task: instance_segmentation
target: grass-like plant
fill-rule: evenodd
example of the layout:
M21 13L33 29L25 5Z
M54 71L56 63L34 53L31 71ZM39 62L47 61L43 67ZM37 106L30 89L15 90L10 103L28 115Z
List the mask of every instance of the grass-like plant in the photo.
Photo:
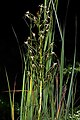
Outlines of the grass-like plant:
M26 50L24 57L25 66L23 78L22 97L21 101L20 120L51 120L56 120L67 119L67 116L69 112L70 104L72 101L72 108L71 110L73 115L73 100L74 102L73 95L73 82L75 63L76 52L76 48L75 46L74 59L73 66L71 74L71 80L69 74L68 75L66 78L66 80L62 80L64 79L64 43L65 27L62 32L62 30L59 23L57 14L58 0L56 0L53 2L52 0L48 1L44 0L44 5L39 5L40 9L38 12L36 16L28 12L26 12L25 17L29 18L30 22L29 29L30 27L30 35L24 45ZM61 55L60 62L55 52L54 51L54 46L55 42L54 38L55 34L55 27L56 23L58 28L62 42ZM70 80L70 84L68 90L67 89L68 80ZM65 101L66 92L67 90L68 94Z
M70 69L70 72L67 72L67 69L64 69L64 43L65 29L65 25L64 23L64 28L62 29L59 22L57 14L58 0L48 0L44 0L44 5L40 5L39 8L40 8L36 16L35 16L28 11L25 15L25 21L27 17L30 21L30 24L28 25L30 29L30 35L24 44L25 50L26 51L23 56L24 56L24 71L23 75L22 94L21 100L20 115L20 120L65 120L69 119L73 119L73 115L74 93L75 84L73 83L75 82L74 77L75 68L76 48L76 41L75 44L74 59L72 67L72 69ZM61 56L60 61L58 58L55 52L54 53L55 37L55 26L57 25L60 35L62 43L61 52ZM13 112L14 106L14 97L12 103L11 98L9 82L7 79L8 84L10 99L11 108L12 112L12 120L14 120L14 110ZM76 40L76 34L75 36L75 42Z

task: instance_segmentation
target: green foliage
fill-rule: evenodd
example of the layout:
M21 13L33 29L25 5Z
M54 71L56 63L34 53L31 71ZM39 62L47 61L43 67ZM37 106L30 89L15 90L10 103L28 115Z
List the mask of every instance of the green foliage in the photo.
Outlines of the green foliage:
M54 120L62 119L63 114L65 118L65 120L67 119L67 114L68 114L71 101L71 99L73 100L72 94L70 97L70 93L71 95L73 91L73 80L75 64L75 53L74 56L74 62L71 73L72 75L70 82L70 86L68 89L68 95L66 101L65 99L67 88L67 84L70 77L68 73L66 77L68 79L64 80L64 76L64 34L65 30L62 32L58 19L57 12L58 1L55 1L54 3L51 1L45 1L44 7L43 5L38 6L41 7L36 16L35 16L28 11L27 13L26 11L25 17L29 18L30 22L30 25L28 25L30 29L30 35L25 43L26 53L24 56L25 68L24 70L23 81L22 96L21 105L20 120L32 120L36 119L40 120L45 119L43 120L52 119L50 120L56 119ZM57 57L56 53L54 51L54 42L55 28L55 24L56 22L60 33L60 34L62 42L62 46L60 62L59 59ZM55 15L53 18L53 14ZM36 28L36 33L35 31Z
M24 56L24 64L25 64L23 76L22 95L21 99L20 116L20 120L62 120L73 119L74 115L74 105L73 107L75 96L75 82L74 75L78 70L79 72L79 67L75 68L76 54L76 43L75 45L74 58L73 65L68 67L69 68L64 68L64 43L65 29L65 25L63 31L58 20L57 11L58 4L58 0L52 0L48 1L44 0L44 5L40 5L39 8L40 8L36 16L35 16L28 11L25 15L25 20L27 17L30 21L28 27L29 25L30 31L30 35L25 42L24 45L26 52L23 56ZM54 47L55 39L54 41L55 31L55 26L57 25L61 39L62 43L60 61L58 58L55 52L54 51ZM7 74L6 74L9 91L11 109L12 113L12 120L14 120L14 91L13 94L13 100L11 99L11 95L9 82ZM76 42L76 38L75 36L75 40Z
M48 7L46 6L41 5L40 7L40 11L38 11L37 16L35 16L28 12L26 12L25 16L27 16L30 20L30 36L25 43L25 46L27 50L26 52L25 59L25 67L24 74L25 78L24 79L22 96L21 107L21 114L20 119L36 119L40 120L41 119L50 119L50 117L51 111L48 111L48 105L49 105L51 100L55 101L53 100L53 95L54 89L54 81L53 77L55 76L57 69L58 64L54 62L53 63L53 58L57 56L55 54L53 51L54 43L53 34L52 34L54 30L53 27L53 19L52 17L53 13L51 4L50 2ZM36 28L38 34L37 34L33 32L34 28ZM27 94L25 91L27 88ZM49 97L50 97L50 101L49 101ZM53 91L53 92L51 92L49 91ZM25 107L26 109L26 110L24 109ZM53 83L53 87L52 85ZM56 61L57 63L57 60ZM56 72L53 72L54 71Z

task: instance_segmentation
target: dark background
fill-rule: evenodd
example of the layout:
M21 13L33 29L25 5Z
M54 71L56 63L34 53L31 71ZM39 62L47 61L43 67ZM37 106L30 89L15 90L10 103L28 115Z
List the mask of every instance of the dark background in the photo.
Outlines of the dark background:
M39 1L34 3L35 2L29 1L27 3L27 0L22 1L16 0L18 1L13 0L15 1L12 0L11 2L3 1L2 1L0 5L1 5L1 11L0 9L1 14L0 17L0 81L1 87L0 85L1 90L6 90L7 88L6 80L4 71L3 67L6 67L6 69L8 73L9 78L11 87L13 90L13 87L15 79L17 79L18 89L20 85L21 88L22 80L22 62L21 58L18 44L12 29L12 25L17 35L18 40L20 47L22 46L25 40L26 40L29 33L29 30L23 19L24 14L29 10L30 12L35 13L36 13L39 3Z
M22 83L22 62L20 53L18 44L12 29L12 25L15 31L16 32L20 47L22 47L23 44L29 34L29 30L23 19L23 17L26 11L30 11L31 13L36 14L39 4L43 3L43 1L37 0L34 1L36 2L29 0L23 0L25 1L19 0L12 0L10 1L2 1L0 4L0 90L3 91L8 89L6 80L4 67L6 67L6 71L7 70L10 82L11 89L13 89L14 85L14 83L15 79L17 83L16 87L17 89L21 89ZM74 61L73 60L74 49L75 33L75 16L78 16L78 11L77 13L78 8L77 1L76 3L72 0L70 0L70 2L68 10L67 21L66 25L65 42L65 56L68 62ZM67 4L68 0L59 0L58 15L62 28L63 26L65 17L67 8ZM56 53L59 55L60 55L61 42L60 42L58 37L56 34L56 38L55 43L57 46L57 48L55 48ZM80 56L79 49L80 43L78 35L78 32L77 35L77 56L76 60L80 62Z

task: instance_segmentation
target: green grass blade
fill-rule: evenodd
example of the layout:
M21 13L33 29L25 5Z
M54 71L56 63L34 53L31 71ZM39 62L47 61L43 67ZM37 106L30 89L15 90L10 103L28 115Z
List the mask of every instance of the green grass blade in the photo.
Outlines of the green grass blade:
M8 76L6 68L5 69L5 70L7 81L9 93L10 102L11 112L11 116L12 120L14 120L14 104L11 97L11 93L10 90L11 92L10 87Z
M74 77L73 79L74 75L75 68L76 54L76 47L77 33L77 18L76 16L75 23L75 45L74 58L73 67L72 72L70 85L69 90L67 102L66 109L65 120L67 119L67 116L68 114L71 101L72 96L73 97L72 93L73 85L73 81ZM73 110L72 109L72 111L73 111Z
M21 102L20 115L20 120L24 119L23 118L23 114L24 110L23 112L24 107L24 103L25 91L25 75L26 69L26 65L25 66L23 76L23 80L22 91ZM26 62L24 63L26 64Z

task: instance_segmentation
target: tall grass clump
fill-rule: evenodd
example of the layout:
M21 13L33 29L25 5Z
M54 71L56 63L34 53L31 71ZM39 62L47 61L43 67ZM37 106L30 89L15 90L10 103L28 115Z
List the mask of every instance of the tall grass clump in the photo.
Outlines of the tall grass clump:
M74 76L75 68L76 48L76 41L75 44L74 59L72 67L69 72L65 67L64 69L64 46L65 30L65 26L66 22L65 21L64 28L61 28L60 23L58 19L57 12L58 4L58 0L48 0L44 0L44 5L39 5L39 11L38 11L36 16L35 16L28 11L25 15L24 18L26 22L28 22L26 20L29 19L29 23L28 26L30 29L30 34L24 44L25 51L23 55L24 57L24 71L23 75L22 94L21 99L20 116L20 120L65 120L69 119L69 115L73 120L73 111L74 97L75 89L74 91L75 85L75 81ZM61 51L61 55L60 60L57 56L54 50L55 42L55 27L57 26L60 36L62 43ZM10 99L11 106L12 106L11 97ZM10 92L10 88L8 84L9 90L9 94ZM76 34L75 36L75 42L76 40Z
M30 36L25 43L26 50L25 59L25 67L23 81L23 86L22 90L24 91L22 93L21 108L20 120L25 119L38 119L38 120L42 119L46 120L47 119L54 119L54 117L56 110L54 113L54 109L56 105L55 103L55 99L56 95L55 88L54 83L55 85L55 76L58 72L58 62L56 54L53 52L54 44L54 27L53 22L54 24L53 17L53 10L51 2L52 1L48 2L45 1L45 5L39 5L40 9L37 14L37 16L35 16L32 14L28 12L26 12L25 17L28 17L30 20ZM58 74L57 77L56 79L58 79ZM37 31L36 33L34 32ZM27 89L27 93L26 91Z
M58 0L52 1L53 0L48 1L44 0L44 5L40 5L39 8L40 8L36 16L35 16L28 11L25 15L25 21L27 17L30 21L30 24L28 25L30 29L30 35L27 40L26 40L24 45L26 52L24 55L24 59L25 65L23 77L22 94L21 102L20 115L20 120L59 120L63 119L67 120L68 119L68 115L72 110L72 115L73 115L74 91L74 86L75 88L74 81L75 59L76 57L76 42L75 44L75 48L73 65L72 70L70 73L66 72L66 78L63 76L65 76L64 61L64 44L65 28L65 24L63 29L61 29L57 14ZM55 26L57 25L60 35L62 41L61 56L60 61L58 58L55 52L54 51L55 39L54 41L55 35ZM66 92L67 90L67 94L66 96Z

